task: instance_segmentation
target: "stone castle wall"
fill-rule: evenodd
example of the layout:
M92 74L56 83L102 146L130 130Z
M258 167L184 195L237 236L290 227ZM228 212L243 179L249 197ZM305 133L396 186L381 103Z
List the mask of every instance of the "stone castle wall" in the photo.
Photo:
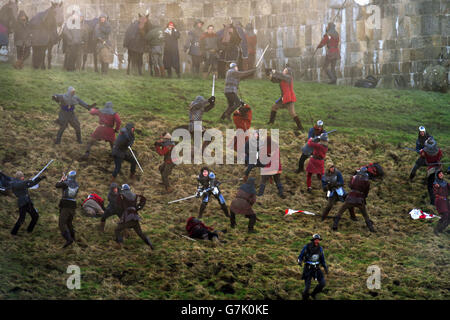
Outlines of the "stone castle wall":
M408 86L415 87L420 86L421 74L426 66L436 62L441 52L450 57L450 0L143 0L65 0L64 5L67 15L77 5L89 20L102 12L108 13L113 29L113 41L118 51L123 53L122 42L126 28L139 14L149 10L152 19L158 19L162 26L173 20L183 34L180 43L181 62L183 70L188 71L190 67L189 59L182 51L182 45L195 19L200 18L205 22L205 27L212 23L218 30L231 19L241 21L243 25L252 22L258 37L258 57L262 52L264 47L270 43L270 49L266 55L265 62L268 67L280 68L287 62L295 69L296 77L308 81L329 81L321 67L326 50L320 50L313 56L314 51L324 33L328 21L334 20L341 37L341 58L336 67L339 84L353 84L357 79L371 75L384 78L386 83L401 75ZM29 16L47 8L51 2L46 0L21 0L20 9L24 9ZM118 67L117 58L113 67ZM7 0L0 0L1 4Z

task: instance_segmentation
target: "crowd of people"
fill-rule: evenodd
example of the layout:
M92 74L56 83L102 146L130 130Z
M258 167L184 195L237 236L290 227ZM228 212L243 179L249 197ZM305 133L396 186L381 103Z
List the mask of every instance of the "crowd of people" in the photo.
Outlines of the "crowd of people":
M255 74L255 51L256 41L250 24L244 29L238 24L231 24L216 33L212 24L204 31L202 21L196 20L183 48L191 56L193 72L199 74L201 69L205 77L213 72L225 78L224 97L229 104L219 120L232 121L244 136L245 146L245 170L242 176L243 183L238 189L229 207L220 189L219 176L208 167L202 167L197 177L195 197L201 199L197 217L188 217L185 229L191 238L219 241L219 233L201 221L210 199L215 198L232 228L236 228L238 214L248 218L248 233L254 233L258 219L253 207L258 197L263 197L268 181L274 181L280 198L286 199L282 182L281 149L271 136L262 137L258 129L251 129L252 117L252 108L238 96L240 81ZM96 193L90 193L81 206L86 216L101 217L100 230L104 231L107 218L115 215L120 218L113 236L119 245L123 243L123 232L132 228L152 250L154 246L141 229L139 212L145 208L146 196L134 193L130 187L135 177L139 154L131 148L135 141L135 125L129 121L123 128L121 116L113 109L113 102L107 102L102 109L96 109L96 103L88 104L76 95L74 87L69 87L65 94L56 94L51 97L60 107L57 123L59 127L54 144L61 144L62 135L69 124L75 129L77 142L82 144L80 124L74 112L76 105L80 105L99 119L99 125L89 138L82 160L88 160L93 145L99 141L106 141L110 145L114 166L107 198L109 203L106 209L104 199ZM380 164L358 166L348 184L349 192L345 191L343 175L327 154L332 131L326 131L321 119L310 129L295 172L300 173L306 170L306 190L311 193L313 176L317 177L327 198L321 216L324 221L336 203L342 202L332 224L332 230L337 231L342 214L348 209L352 220L357 220L354 209L358 207L370 232L375 232L374 224L367 213L367 199L372 182L384 175ZM141 71L143 53L149 50L151 72L157 76L171 75L171 68L180 76L178 41L180 34L172 21L163 29L149 22L148 16L141 16L128 28L124 43L135 66ZM96 22L82 20L82 28L78 34L66 26L62 31L63 46L66 56L64 67L68 70L74 70L81 55L81 68L85 67L87 53L93 53L96 71L98 54L103 74L107 72L111 46L109 38L111 28L106 15L100 15ZM412 181L420 167L427 166L427 185L431 204L436 206L440 219L435 228L436 234L444 231L448 225L450 206L448 196L450 188L445 180L441 161L443 154L435 139L421 126L419 130L415 151L420 155L409 176ZM22 172L18 171L13 178L1 173L0 178L2 193L10 190L18 199L19 217L10 234L16 236L28 212L32 219L26 231L33 232L39 217L27 190L47 178L43 175L27 180ZM77 197L80 187L76 179L77 174L74 170L68 171L54 187L61 189L62 195L59 205L59 229L67 247L74 243L76 237L73 222L77 206ZM315 234L298 256L299 265L305 262L303 277L305 281L304 298L308 299L311 280L316 278L319 283L312 293L313 298L324 288L325 280L319 266L323 266L327 274L328 269L320 242L322 236ZM292 69L287 65L282 71L266 70L269 80L280 85L281 95L272 106L269 124L273 124L279 109L287 109L295 122L297 132L305 130L295 111L296 97L294 91ZM166 193L172 193L169 177L176 166L172 151L175 145L169 132L162 132L154 145L154 151L163 157L163 163L158 167ZM205 132L202 122L203 113L215 108L216 96L207 99L199 95L190 103L189 122L185 127L191 132ZM27 27L28 19L25 13L21 10L15 30L18 59L15 67L20 69L30 52ZM332 66L338 55L337 46L339 36L331 22L319 47L327 45L327 63ZM121 171L123 161L130 162L130 175L126 184L117 185L117 178ZM261 177L258 193L255 185L256 181L250 174L254 168L259 168ZM331 83L335 83L335 74L330 72ZM237 138L231 147L237 152ZM264 161L262 155L270 156L270 162ZM133 39L142 39L137 44ZM32 65L41 67L40 62Z

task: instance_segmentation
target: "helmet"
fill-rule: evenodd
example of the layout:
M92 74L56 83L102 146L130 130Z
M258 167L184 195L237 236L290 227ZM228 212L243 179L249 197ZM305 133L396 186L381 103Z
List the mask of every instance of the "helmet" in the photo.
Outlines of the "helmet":
M211 179L215 179L216 177L214 173L212 172L209 173L209 178Z
M319 235L321 234L315 234L312 236L312 240L313 240L317 239L322 240L321 236Z
M237 67L237 64L233 62L233 63L230 64L230 69Z
M68 173L68 177L71 178L75 178L76 174L77 174L76 171L71 171Z
M317 126L323 126L323 121L322 120L318 120L317 122Z
M121 188L123 191L128 190L130 190L130 186L127 184L123 184Z
M367 173L367 167L363 166L365 167L361 167L358 172L360 175L368 174Z
M420 126L419 129L419 131L423 132L427 131L426 130L424 126Z

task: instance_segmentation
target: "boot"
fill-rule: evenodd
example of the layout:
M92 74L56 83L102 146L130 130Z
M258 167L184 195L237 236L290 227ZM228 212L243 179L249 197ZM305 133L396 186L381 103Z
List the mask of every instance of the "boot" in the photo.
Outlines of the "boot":
M276 111L271 111L270 118L269 122L266 124L273 124L275 120L276 116L277 111L276 113Z
M227 205L224 203L225 204L221 204L221 207L226 217L230 217L230 214L229 216Z
M374 228L373 227L373 223L370 219L366 221L367 226L370 232L376 232Z
M106 223L105 221L101 221L99 227L99 231L103 233L105 228L105 223Z
M206 208L207 204L203 202L202 202L201 206L200 206L198 219L201 219Z
M256 215L253 215L249 217L248 232L249 233L255 233L254 226L256 222Z
M335 217L332 229L333 231L337 231L338 230L338 226L340 218L341 217Z
M302 131L304 130L304 129L299 118L298 117L297 115L295 118L294 116L294 120L296 124L298 129Z
M322 291L322 290L323 289L318 286L316 286L311 295L311 296L314 300L316 299L316 295Z
M145 240L144 242L152 249L150 250L154 250L154 248L149 238L148 238L146 235Z
M308 157L309 156L303 155L305 154L302 154L299 160L298 167L298 168L295 172L295 173L299 173L304 171L304 163Z
M264 195L265 185L266 184L260 184L259 192L258 192L257 196L262 196Z
M277 184L278 190L278 194L280 198L285 199L286 197L283 192L283 187L281 183L279 184Z
M66 243L64 244L63 248L65 248L72 244L74 241L71 236L69 231L66 230L62 235L64 238L65 240L66 238Z
M410 174L409 178L411 182L412 181L413 181L414 178L416 174L417 169L418 169L417 165L414 165L414 166L411 171Z
M236 226L235 214L232 211L230 214L230 224L231 228L235 228Z

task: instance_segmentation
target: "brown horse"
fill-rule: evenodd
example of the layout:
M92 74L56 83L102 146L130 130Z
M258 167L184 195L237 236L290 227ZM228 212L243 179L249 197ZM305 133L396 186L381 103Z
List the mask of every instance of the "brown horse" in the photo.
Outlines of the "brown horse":
M144 15L139 14L139 19L131 24L127 29L124 40L123 47L128 49L128 59L127 74L130 74L131 67L137 67L140 76L142 74L143 60L143 55L145 51L146 42L145 37L148 31L150 26L148 18L150 14Z
M33 53L32 62L34 70L39 68L45 69L45 56L47 50L48 69L51 69L52 51L53 46L58 43L60 36L58 35L57 28L62 26L64 21L63 2L59 1L51 2L50 8L42 12L37 13L30 21L31 34Z

